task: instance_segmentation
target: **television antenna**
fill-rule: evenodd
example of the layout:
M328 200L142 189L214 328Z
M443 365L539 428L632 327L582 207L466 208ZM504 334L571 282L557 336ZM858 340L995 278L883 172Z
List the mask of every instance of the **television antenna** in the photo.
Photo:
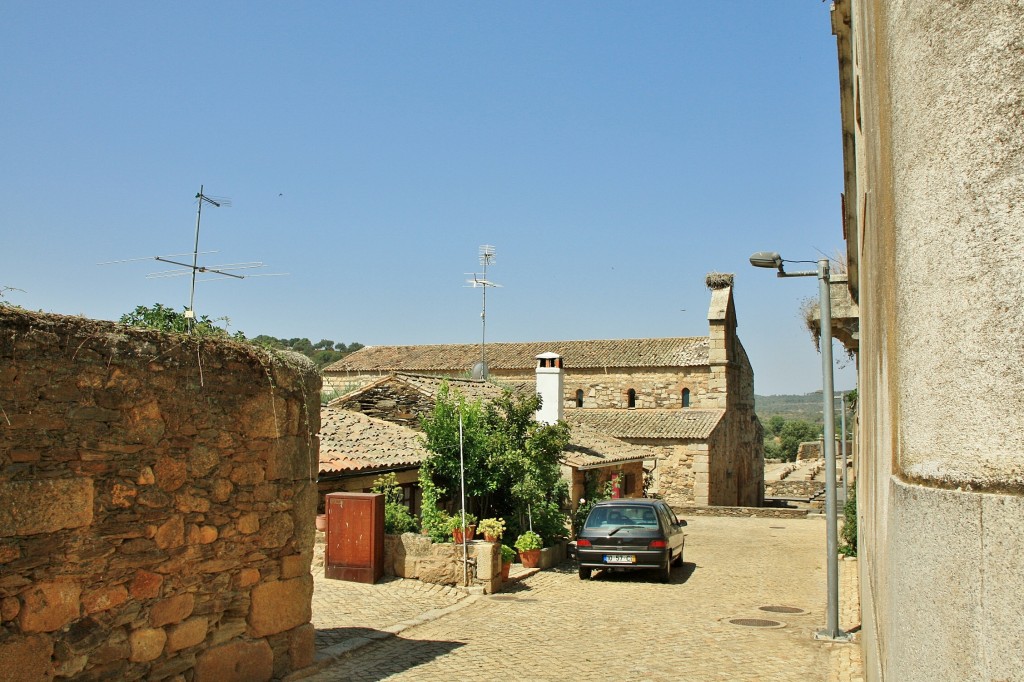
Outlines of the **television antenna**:
M199 191L195 196L197 203L197 213L194 248L192 252L149 257L125 259L105 262L97 265L153 260L178 266L179 268L155 272L147 274L146 279L160 279L191 275L190 297L188 306L184 313L190 333L196 320L194 305L196 281L202 282L226 279L244 279L248 277L275 276L283 276L289 273L273 273L237 274L239 270L258 269L268 267L260 261L207 266L199 266L197 256L217 253L217 251L199 251L199 245L202 210L204 203L216 207L230 207L232 202L229 198L206 195L202 184ZM172 259L188 256L192 255L192 264ZM212 274L217 276L197 280L197 274Z
M466 281L470 288L482 288L482 300L481 323L482 327L481 342L481 360L479 364L479 372L480 378L486 380L488 376L488 370L486 358L486 293L488 288L503 286L487 280L487 271L489 266L495 262L496 255L495 246L485 244L479 247L479 261L482 267L482 274L474 273L465 273L473 278ZM474 367L474 376L478 373Z

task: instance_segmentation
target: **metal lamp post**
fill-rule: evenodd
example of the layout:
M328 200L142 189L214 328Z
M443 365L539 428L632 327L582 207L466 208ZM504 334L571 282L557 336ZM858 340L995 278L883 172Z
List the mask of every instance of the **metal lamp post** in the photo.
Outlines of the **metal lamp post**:
M817 260L817 270L788 273L784 271L784 262L812 262L808 261L784 261L777 252L757 252L750 257L751 266L778 269L777 277L818 277L821 336L824 438L823 446L825 459L827 551L827 617L826 628L815 633L815 639L835 641L850 641L851 635L839 629L838 606L839 597L838 572L838 536L835 471L836 466L835 447L834 398L830 292L830 273L828 257Z

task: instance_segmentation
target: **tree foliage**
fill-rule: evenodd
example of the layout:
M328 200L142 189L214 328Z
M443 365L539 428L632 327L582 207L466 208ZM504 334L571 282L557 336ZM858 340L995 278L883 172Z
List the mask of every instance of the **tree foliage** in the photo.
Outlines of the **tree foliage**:
M459 422L462 417L462 456L464 460L467 509L479 517L500 517L506 519L510 536L529 528L531 517L533 528L549 543L565 532L565 506L568 490L560 475L560 454L569 441L569 427L563 423L551 426L536 423L534 414L541 404L537 395L522 396L506 391L498 398L485 404L479 401L470 401L444 383L439 390L433 413L422 420L425 446L431 453L421 468L438 494L438 505L447 501L450 508L457 508L461 484ZM427 494L424 490L424 526L433 512L427 509Z
M786 461L795 461L800 443L820 440L822 432L821 425L798 419L788 420L778 416L771 417L765 427L765 438L764 442L765 458L770 459L780 459Z
M327 339L322 339L314 344L307 338L278 338L266 335L255 336L253 342L268 348L282 350L289 350L301 353L311 359L317 367L322 368L364 347L361 343L355 342L348 344Z

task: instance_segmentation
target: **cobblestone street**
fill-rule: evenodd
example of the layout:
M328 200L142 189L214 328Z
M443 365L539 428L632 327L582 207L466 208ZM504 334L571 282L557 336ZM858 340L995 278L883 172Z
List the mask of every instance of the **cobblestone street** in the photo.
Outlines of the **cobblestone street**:
M647 573L597 573L591 581L580 581L570 564L523 578L497 595L465 596L459 590L394 579L372 586L317 579L314 613L319 649L337 660L306 680L447 680L500 678L599 680L614 678L650 680L857 680L861 677L859 645L815 642L812 634L825 624L825 527L823 518L793 519L701 517L689 519L685 567L675 569L672 582L666 586ZM856 605L844 604L841 627L848 630L859 626ZM841 562L844 590L849 590L857 562Z

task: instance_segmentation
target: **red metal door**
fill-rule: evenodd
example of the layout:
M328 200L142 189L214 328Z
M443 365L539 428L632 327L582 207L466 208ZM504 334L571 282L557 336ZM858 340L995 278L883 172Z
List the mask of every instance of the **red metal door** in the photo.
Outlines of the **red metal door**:
M325 576L331 578L374 584L383 574L384 540L384 496L379 494L359 493L331 493L325 496L327 519Z

